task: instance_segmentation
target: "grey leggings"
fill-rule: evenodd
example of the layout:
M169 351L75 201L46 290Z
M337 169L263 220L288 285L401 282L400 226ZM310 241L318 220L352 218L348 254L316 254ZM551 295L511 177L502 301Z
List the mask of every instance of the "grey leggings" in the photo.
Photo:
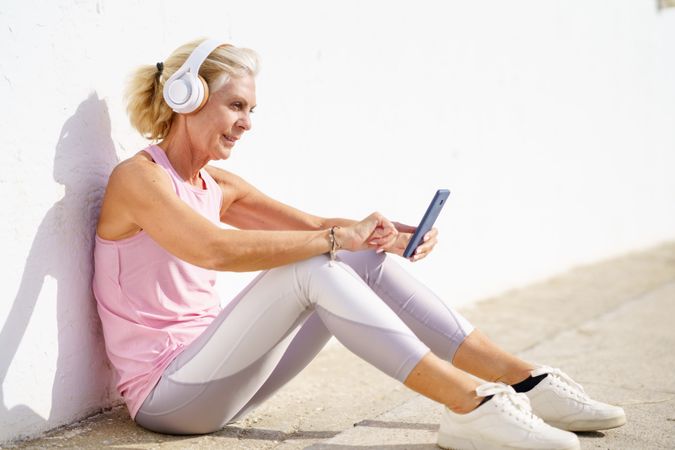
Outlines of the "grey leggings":
M429 350L441 358L451 361L456 350L473 328L466 320L386 255L368 251L353 253L339 252L339 261L332 263L323 255L263 272L223 309L213 323L170 364L133 419L140 425L154 431L171 434L196 434L213 432L258 406L302 370L334 336L351 351L387 374L403 382L414 367Z

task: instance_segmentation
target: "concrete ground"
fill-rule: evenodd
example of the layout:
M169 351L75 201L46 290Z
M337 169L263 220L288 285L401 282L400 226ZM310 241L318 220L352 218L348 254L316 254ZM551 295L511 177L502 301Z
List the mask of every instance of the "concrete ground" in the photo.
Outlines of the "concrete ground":
M579 434L583 449L675 449L675 243L668 243L650 250L579 268L537 284L510 292L461 309L469 319L501 345L528 360L560 367L583 385L591 396L624 407L628 417L627 425L613 430ZM208 436L167 436L146 431L134 425L124 408L118 407L79 423L52 432L39 439L6 445L0 448L48 448L185 449L189 448L272 449L280 450L306 448L327 450L355 448L402 449L436 449L435 438L440 412L438 405L408 390L358 359L338 344L330 344L305 371L263 406L242 420Z

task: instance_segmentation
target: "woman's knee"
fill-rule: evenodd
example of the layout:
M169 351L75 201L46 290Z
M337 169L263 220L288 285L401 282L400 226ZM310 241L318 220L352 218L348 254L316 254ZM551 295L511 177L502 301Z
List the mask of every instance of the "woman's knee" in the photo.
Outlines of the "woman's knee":
M385 252L378 253L373 250L366 250L357 252L342 251L338 253L338 256L341 261L348 265L363 279L369 278L372 274L380 270L387 261L391 259Z
M325 265L331 260L327 254L321 254L302 260L298 261L292 264L296 269L305 270L313 270Z
M337 253L337 261L341 262L349 266L360 275L376 270L386 262L388 258L385 252L378 253L373 250L367 250L354 252L343 250ZM313 270L328 265L330 259L327 254L322 254L291 264L301 270Z

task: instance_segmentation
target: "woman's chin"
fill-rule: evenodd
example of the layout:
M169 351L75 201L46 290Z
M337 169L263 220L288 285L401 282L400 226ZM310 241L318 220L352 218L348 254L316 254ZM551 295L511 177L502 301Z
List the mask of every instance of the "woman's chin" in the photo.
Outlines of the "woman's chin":
M232 150L232 149L222 145L221 145L216 149L214 157L215 156L214 160L215 159L220 160L225 160L229 158L231 154Z

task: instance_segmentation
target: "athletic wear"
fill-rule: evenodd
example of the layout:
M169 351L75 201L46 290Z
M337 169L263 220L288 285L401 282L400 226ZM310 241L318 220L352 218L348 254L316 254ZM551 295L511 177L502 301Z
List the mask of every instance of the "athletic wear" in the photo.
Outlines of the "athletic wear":
M385 255L369 251L354 253L338 252L338 261L331 266L328 256L323 255L263 272L236 298L229 304L207 330L171 364L136 416L137 423L154 431L176 434L210 433L242 416L265 400L304 368L321 349L331 335L335 335L349 350L401 382L429 350L449 360L474 327Z
M443 448L460 450L479 449L483 450L500 449L529 449L574 450L581 448L577 436L572 433L558 429L546 424L532 412L528 399L524 394L515 392L510 386L500 383L484 383L475 390L478 396L493 396L493 398L467 414L456 414L444 406L438 437L438 445Z
M547 375L536 387L526 393L536 414L553 426L572 431L591 431L608 429L618 427L626 423L626 417L624 411L621 407L614 406L590 399L581 386L575 382L566 374L558 369L545 366L539 366L532 371L532 376Z
M103 330L107 354L118 375L117 389L124 398L133 417L143 401L161 376L164 370L179 353L207 328L221 310L218 297L214 291L215 272L192 265L174 256L162 248L146 232L142 231L132 237L117 241L106 240L95 236L93 289ZM159 146L152 145L145 149L170 177L178 196L196 211L215 223L218 223L223 192L205 170L199 171L207 189L199 189L187 183L175 172L163 150Z
M353 352L391 376L403 382L429 348L440 357L451 360L456 350L474 327L384 254L339 252L339 261L331 266L323 255L263 272L240 294L222 309L213 288L215 273L181 261L157 245L144 231L130 238L113 242L96 237L94 287L108 355L119 376L118 389L127 403L132 417L142 426L155 431L180 434L215 431L259 404L287 382L312 360L332 334ZM170 177L179 197L200 214L219 224L221 190L204 169L200 173L206 189L199 189L187 183L176 173L162 149L154 145L145 149Z

